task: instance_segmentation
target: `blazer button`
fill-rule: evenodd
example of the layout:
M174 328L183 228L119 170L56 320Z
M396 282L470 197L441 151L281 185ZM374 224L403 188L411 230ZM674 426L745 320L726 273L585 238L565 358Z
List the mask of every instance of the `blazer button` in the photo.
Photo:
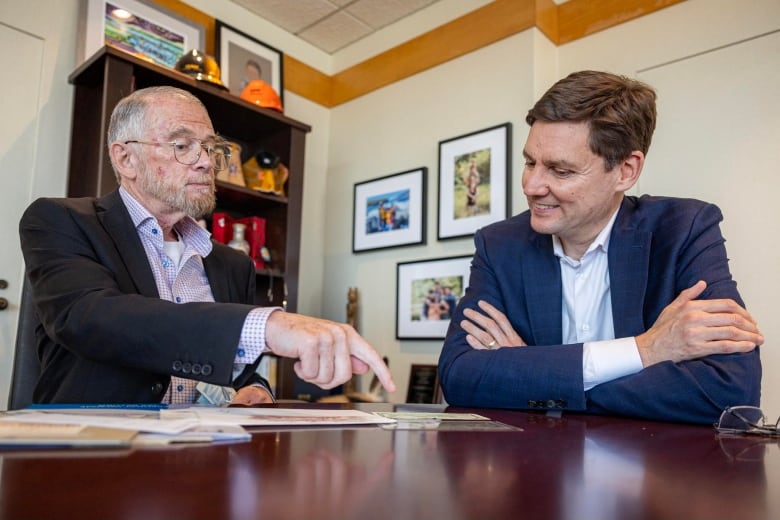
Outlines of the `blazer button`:
M173 362L172 369L177 372L178 372L182 370L182 363L180 360L176 360Z
M213 370L211 365L209 364L203 364L202 368L201 369L201 374L204 376L209 376L212 372Z
M162 383L158 382L157 382L153 384L151 389L153 394L162 394L164 388Z
M200 375L202 371L202 365L198 363L193 363L192 366L192 374L195 375Z
M184 362L181 368L181 370L184 374L188 374L191 373L192 369L192 364L189 362Z

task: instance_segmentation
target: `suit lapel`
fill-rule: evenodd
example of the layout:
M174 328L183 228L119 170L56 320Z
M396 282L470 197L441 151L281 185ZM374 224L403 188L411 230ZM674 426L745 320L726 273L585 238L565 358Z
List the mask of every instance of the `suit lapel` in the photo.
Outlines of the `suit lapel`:
M615 337L620 338L634 335L644 330L643 315L643 304L646 294L648 280L651 233L637 230L631 223L633 211L625 201L614 227L610 241L608 254L611 298Z
M141 295L159 298L157 287L143 246L126 208L118 192L116 190L96 200L96 214L114 245L119 252L119 256L124 263L131 282ZM122 273L116 272L118 278L122 278Z
M548 235L538 235L533 244L520 259L523 275L525 295L528 303L528 311L533 338L529 338L529 344L544 345L559 345L562 340L562 312L561 308L562 286L559 262L552 249L552 238Z
M230 289L228 282L228 276L225 275L230 271L223 265L222 259L216 251L212 248L212 252L207 256L203 258L204 268L212 290L212 293L216 302L229 302L236 300L231 298Z

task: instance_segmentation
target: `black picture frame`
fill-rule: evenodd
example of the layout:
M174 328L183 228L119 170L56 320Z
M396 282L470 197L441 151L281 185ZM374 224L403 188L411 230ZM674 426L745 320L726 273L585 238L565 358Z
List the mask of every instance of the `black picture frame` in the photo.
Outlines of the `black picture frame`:
M353 193L353 233L352 252L356 253L396 247L426 244L426 194L428 169L423 167L413 169L354 184Z
M468 283L472 255L404 262L397 263L396 292L396 338L424 340L431 339L444 339L451 316ZM452 296L447 295L447 286Z
M216 29L215 40L216 58L219 64L222 82L232 94L239 96L249 80L254 79L247 77L246 72L252 61L255 69L259 65L261 79L271 86L279 96L283 105L284 102L284 84L283 53L279 50L217 19L215 25Z
M489 224L508 218L511 204L511 123L507 122L439 142L438 213L438 240L445 240L472 236L476 230Z

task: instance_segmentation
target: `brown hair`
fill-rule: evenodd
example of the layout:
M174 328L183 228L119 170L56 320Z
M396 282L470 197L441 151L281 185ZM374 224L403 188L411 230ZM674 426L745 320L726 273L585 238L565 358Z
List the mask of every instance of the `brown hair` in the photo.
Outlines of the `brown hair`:
M532 126L536 121L553 122L587 122L590 128L589 144L591 151L604 159L606 170L611 170L633 151L638 150L647 155L656 123L656 93L651 87L639 81L604 72L592 71L579 71L571 74L553 85L527 113L526 122Z

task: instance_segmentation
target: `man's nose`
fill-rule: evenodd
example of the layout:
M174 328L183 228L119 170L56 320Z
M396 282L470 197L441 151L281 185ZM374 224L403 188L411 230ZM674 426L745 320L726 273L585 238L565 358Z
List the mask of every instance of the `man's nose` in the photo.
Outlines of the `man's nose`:
M526 166L523 171L522 180L522 185L525 196L540 195L545 195L548 189L549 189L544 179L544 175L540 168L536 165L532 166Z
M210 169L214 172L214 164L208 149L205 145L201 144L201 152L199 157L194 166L197 169Z

